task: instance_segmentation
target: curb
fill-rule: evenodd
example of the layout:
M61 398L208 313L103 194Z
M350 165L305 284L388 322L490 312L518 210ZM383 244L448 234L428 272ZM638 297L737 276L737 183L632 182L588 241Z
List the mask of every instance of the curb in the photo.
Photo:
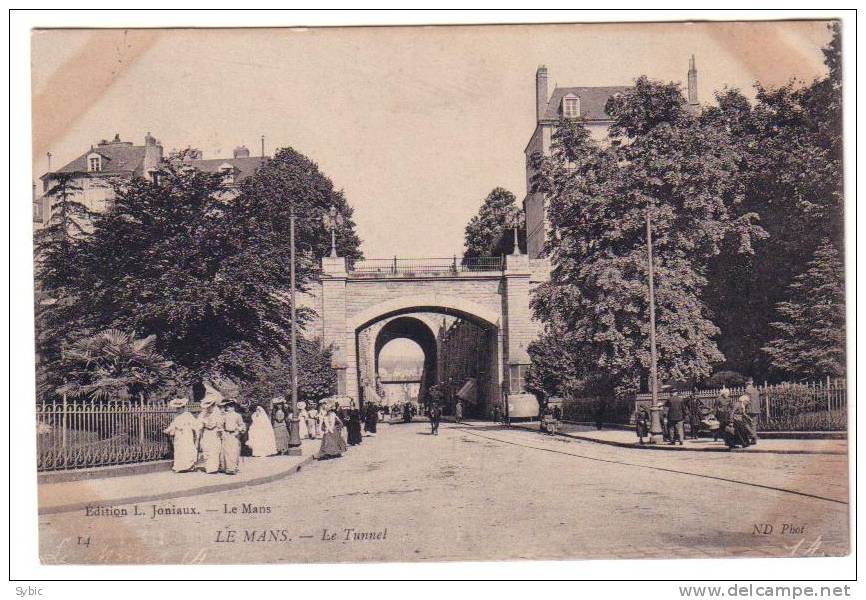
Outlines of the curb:
M37 482L43 484L63 483L98 478L108 478L143 474L171 470L172 462L171 458L157 461L133 463L77 470L67 470L47 471L38 473Z
M653 445L649 444L640 445L636 443L621 442L613 440L607 440L561 432L555 433L555 435L583 441L630 449L687 452L718 452L727 453L731 452L753 454L812 455L847 455L847 452L816 450L774 450L754 448L730 450L726 447L700 448L688 448L684 446ZM542 431L521 427L517 427L529 431L533 431L541 435Z
M154 495L101 499L97 502L101 504L133 504L142 502L163 500L181 497L195 496L234 489L265 484L287 477L298 472L305 466L315 460L315 454L312 454L296 465L287 470L273 474L245 481L229 482L184 490L177 490ZM39 509L37 514L42 515L54 514L82 510L89 506L93 506L95 502L80 502L72 504L53 506Z

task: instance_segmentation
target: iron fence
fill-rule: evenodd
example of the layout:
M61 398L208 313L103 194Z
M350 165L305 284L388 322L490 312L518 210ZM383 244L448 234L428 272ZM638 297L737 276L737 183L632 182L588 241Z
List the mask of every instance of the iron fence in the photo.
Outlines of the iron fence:
M466 272L485 272L502 271L504 262L502 257L483 257L459 258L455 256L449 258L425 258L421 259L409 258L370 259L358 260L349 265L350 276L359 277L377 277L454 276Z
M170 438L163 432L175 415L176 410L167 406L165 402L68 400L43 402L36 405L37 429L37 470L42 471L77 469L158 460L171 456ZM190 407L194 413L198 407Z
M759 430L768 431L846 431L848 426L847 411L847 385L845 379L827 379L820 381L790 383L786 382L778 384L758 386L760 401L760 412L757 418L757 426ZM722 388L697 389L695 396L706 403L711 402L720 397ZM730 398L736 398L745 393L745 387L729 387ZM636 401L651 401L651 395L646 393L636 395ZM660 392L658 396L662 401L670 397L670 392Z

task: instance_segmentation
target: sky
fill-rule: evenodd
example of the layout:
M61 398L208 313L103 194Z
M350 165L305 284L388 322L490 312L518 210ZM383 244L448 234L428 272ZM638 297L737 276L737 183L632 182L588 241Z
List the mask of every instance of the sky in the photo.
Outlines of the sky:
M203 149L205 159L230 156L234 147L245 144L256 156L264 134L266 154L288 145L313 159L350 201L366 257L448 257L462 252L464 227L491 188L505 186L521 201L526 192L523 151L535 127L535 71L539 64L547 64L552 86L627 85L642 74L658 80L685 82L689 56L697 57L699 101L710 104L714 91L733 86L749 93L755 80L774 87L794 78L809 81L825 73L821 48L831 38L824 22L781 22L614 24L290 29L39 30L32 33L33 146L34 180L48 169L46 152L52 153L52 168L59 168L101 140L119 136L140 145L149 131L169 150L189 146Z

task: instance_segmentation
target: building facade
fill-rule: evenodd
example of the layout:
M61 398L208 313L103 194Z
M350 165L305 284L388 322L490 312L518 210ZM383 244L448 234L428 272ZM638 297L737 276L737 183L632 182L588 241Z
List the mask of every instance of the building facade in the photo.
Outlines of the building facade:
M556 87L550 92L549 87L549 74L546 66L540 65L536 72L535 82L536 126L524 151L525 155L527 193L523 202L526 218L527 252L531 259L541 258L547 228L546 211L544 193L532 192L532 180L536 173L532 166L534 155L549 156L552 136L560 119L580 119L589 131L592 139L600 143L605 143L611 118L604 108L610 98L631 90L630 86ZM687 93L687 101L692 110L698 110L697 84L697 71L693 55L689 63Z
M114 197L113 184L119 179L128 179L139 177L155 180L165 160L163 145L148 132L144 138L144 145L136 145L130 141L123 141L118 134L110 141L104 139L59 169L46 173L40 177L42 188L40 193L34 184L33 203L33 213L34 227L38 229L46 225L51 217L51 199L48 194L60 174L72 175L73 200L79 202L92 212L103 212L109 208ZM236 147L231 158L205 159L200 151L195 150L189 151L185 162L193 168L210 173L223 173L228 190L236 189L242 181L254 173L268 157L264 156L252 157L245 146Z

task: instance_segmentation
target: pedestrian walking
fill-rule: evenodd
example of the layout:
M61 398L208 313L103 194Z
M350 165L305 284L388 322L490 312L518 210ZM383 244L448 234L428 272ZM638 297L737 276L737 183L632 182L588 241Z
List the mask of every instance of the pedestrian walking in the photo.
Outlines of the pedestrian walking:
M668 443L672 445L676 444L683 445L684 435L684 427L683 423L684 417L684 413L683 400L678 392L674 391L666 403L668 408L667 417L667 426L670 438Z
M309 439L319 439L321 435L319 426L320 414L317 404L311 404L309 409L307 411L307 428Z
M198 418L200 422L201 433L199 445L201 453L201 462L206 473L219 473L222 450L222 438L224 430L225 417L219 404L223 399L221 394L213 388L206 387L206 393L201 402L201 412Z
M730 398L730 391L727 387L723 385L718 396L713 404L713 412L715 419L720 425L713 430L714 441L718 441L719 436L722 434L722 429L726 423L730 420L730 414L732 408Z
M280 402L275 399L273 403L273 418L272 422L274 434L275 443L277 454L282 455L288 454L289 442L289 437L288 426L286 422L286 413L284 409L284 401Z
M744 392L748 397L748 403L745 409L751 421L752 444L756 444L758 440L757 435L757 422L761 412L761 408L760 393L757 387L755 387L753 378L748 378L746 382L746 387Z
M435 435L438 436L438 430L441 418L442 412L440 407L438 403L435 402L431 404L429 412L429 417L431 425L431 435Z
M358 445L362 442L361 419L359 410L355 408L351 408L349 411L348 421L346 426L347 432L347 441L349 445Z
M754 445L757 441L756 422L752 412L752 408L751 399L748 393L743 393L738 400L738 406L735 410L735 415L741 419L743 429L748 437L750 445Z
M374 437L376 436L378 423L380 419L379 410L375 404L368 404L367 407L365 419L365 430L369 436Z
M685 403L688 415L690 427L690 435L692 439L698 439L698 434L700 430L702 421L704 416L700 399L697 396L697 389L693 388Z
M319 459L326 459L340 457L346 449L341 432L342 424L333 407L330 407L325 414L321 421L322 431L322 442L318 456Z
M462 402L458 400L455 406L455 422L460 423L463 418L463 406Z
M644 444L644 438L649 435L650 417L650 413L646 404L643 404L637 409L635 417L636 433L639 440L639 444Z
M167 403L171 407L177 409L178 413L163 432L172 436L173 456L173 472L186 472L194 469L198 458L198 440L201 430L201 422L187 410L188 398L176 398Z
M249 429L249 436L246 442L250 449L252 456L257 457L271 456L277 453L276 439L273 426L265 410L262 406L258 406L252 416L252 422ZM227 413L227 432L229 425L228 420L231 413Z
M236 412L236 404L234 400L228 400L224 402L225 411L224 418L224 429L222 443L222 457L221 461L224 472L231 475L236 474L239 470L241 447L240 437L246 430L246 425L241 415ZM264 418L269 422L266 412ZM273 436L272 428L269 435ZM258 408L264 412L263 408Z
M306 402L302 401L297 403L298 409L299 437L301 440L309 438L309 434L307 422L308 412L306 408Z

